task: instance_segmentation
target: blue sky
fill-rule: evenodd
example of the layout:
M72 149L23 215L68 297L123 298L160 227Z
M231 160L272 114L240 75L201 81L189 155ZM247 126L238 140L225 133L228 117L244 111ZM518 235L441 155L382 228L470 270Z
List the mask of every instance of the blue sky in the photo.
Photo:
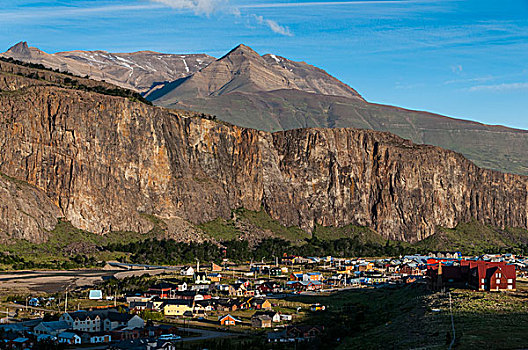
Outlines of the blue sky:
M0 0L0 51L22 40L47 52L81 49L126 52L146 49L174 53L206 53L219 57L241 42L262 54L272 53L318 66L355 88L369 101L434 112L449 116L528 129L528 0L489 1L485 0L338 1L230 0L174 0L58 1L34 0L10 1Z

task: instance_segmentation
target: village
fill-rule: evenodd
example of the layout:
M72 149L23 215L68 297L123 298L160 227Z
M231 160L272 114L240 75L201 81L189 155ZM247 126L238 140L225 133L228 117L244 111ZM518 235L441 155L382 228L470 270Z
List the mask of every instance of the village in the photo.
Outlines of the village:
M414 255L379 259L284 256L273 261L250 262L239 264L226 261L166 268L163 273L153 276L144 274L147 284L142 290L122 292L116 289L111 293L97 286L69 292L63 295L61 301L49 296L13 296L2 305L8 310L1 314L0 334L5 348L14 349L32 348L44 343L73 348L106 345L114 349L174 349L182 342L197 342L206 339L258 336L267 344L311 343L328 331L328 326L316 321L321 319L313 316L323 314L334 306L324 304L323 296L350 290L366 290L421 285L432 291L444 291L450 288L461 288L470 291L507 293L517 290L517 280L528 277L528 259L510 254L490 254L477 257L464 257L459 252L431 252L426 255ZM113 269L149 271L153 266L128 264L114 262ZM313 303L304 303L302 297L310 297Z

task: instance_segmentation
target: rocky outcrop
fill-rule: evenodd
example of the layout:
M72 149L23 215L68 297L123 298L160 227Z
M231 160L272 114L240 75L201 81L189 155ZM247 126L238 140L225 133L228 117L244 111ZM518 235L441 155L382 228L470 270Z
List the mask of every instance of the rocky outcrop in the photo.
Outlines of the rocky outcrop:
M61 211L51 202L44 192L27 184L0 174L0 242L5 243L9 243L16 239L24 239L36 242L43 242L46 238L46 232L53 229L62 215Z
M29 183L43 191L64 217L75 226L92 232L125 231L147 232L154 226L148 216L153 215L165 221L201 223L220 217L230 218L232 209L266 210L271 216L287 226L297 225L309 232L315 225L340 226L352 223L371 227L387 238L415 241L433 234L437 226L451 227L474 218L490 225L527 228L528 178L480 169L459 154L431 146L419 146L391 134L357 129L307 129L270 133L228 125L144 104L127 99L54 86L31 86L15 92L0 93L0 172Z

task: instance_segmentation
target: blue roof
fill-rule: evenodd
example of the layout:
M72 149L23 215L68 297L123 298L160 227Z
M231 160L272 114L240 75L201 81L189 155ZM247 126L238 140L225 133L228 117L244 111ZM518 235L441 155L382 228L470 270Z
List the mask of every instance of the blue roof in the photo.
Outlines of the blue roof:
M20 337L15 339L12 341L15 342L23 343L29 340L29 339L24 337Z
M287 284L290 284L288 285L299 283L306 286L312 284L318 285L323 283L320 281L288 281Z
M56 330L64 329L68 329L70 327L67 322L63 321L51 321L47 322L41 322L42 325L49 329Z
M58 336L61 338L73 339L74 338L77 336L75 333L67 332L63 332L64 333L60 333Z
M92 299L101 299L102 297L102 291L100 290L90 290L89 293L89 298Z

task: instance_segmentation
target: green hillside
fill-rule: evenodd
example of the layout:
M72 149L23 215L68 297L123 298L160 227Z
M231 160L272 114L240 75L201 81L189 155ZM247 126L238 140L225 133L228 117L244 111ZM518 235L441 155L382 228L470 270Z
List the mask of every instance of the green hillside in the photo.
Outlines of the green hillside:
M216 96L184 100L179 103L167 106L175 108L185 108L216 115L219 119L236 125L268 131L276 131L299 128L316 127L334 128L349 127L390 132L419 144L429 144L452 150L461 153L480 167L511 173L528 175L528 131L512 129L498 126L489 126L473 122L445 117L424 112L412 111L394 107L367 103L359 99L315 94L294 90L278 90L269 92L237 92Z

